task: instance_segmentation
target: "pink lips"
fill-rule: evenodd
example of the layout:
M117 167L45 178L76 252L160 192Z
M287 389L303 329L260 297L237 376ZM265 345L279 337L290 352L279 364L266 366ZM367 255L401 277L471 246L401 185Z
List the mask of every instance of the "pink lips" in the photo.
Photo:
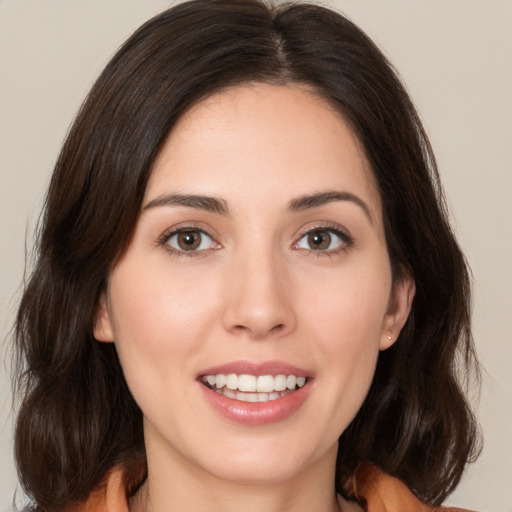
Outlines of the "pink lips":
M297 411L308 397L312 387L312 377L311 373L291 365L276 361L272 361L261 363L256 363L245 361L239 361L205 369L198 377L198 386L209 405L221 416L233 422L244 425L253 426L264 425L284 420ZM237 374L264 375L276 375L281 374L308 377L308 382L301 388L278 399L265 402L246 402L229 398L212 390L200 382L201 376L214 374L226 374L233 373Z
M237 361L213 367L206 369L199 374L198 377L205 375L226 374L232 373L236 374L265 375L275 375L282 374L308 377L312 377L311 372L306 371L297 367L283 362L275 361L260 362L260 363L245 361Z

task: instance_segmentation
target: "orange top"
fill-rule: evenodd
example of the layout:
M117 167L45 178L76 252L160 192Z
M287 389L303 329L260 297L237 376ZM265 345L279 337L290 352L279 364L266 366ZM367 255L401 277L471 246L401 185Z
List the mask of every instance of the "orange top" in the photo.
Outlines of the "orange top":
M349 496L363 506L366 512L471 512L471 511L450 507L432 507L421 502L402 481L385 473L381 470L374 466L367 465L359 468L351 479L346 484L345 488ZM66 508L66 512L129 512L128 503L124 486L122 469L113 469L91 493L85 503L76 504Z

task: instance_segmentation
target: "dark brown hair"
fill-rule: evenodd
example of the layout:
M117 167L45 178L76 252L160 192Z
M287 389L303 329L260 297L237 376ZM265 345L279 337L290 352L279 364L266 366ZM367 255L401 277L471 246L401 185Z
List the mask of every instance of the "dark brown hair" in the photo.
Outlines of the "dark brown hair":
M155 157L176 121L194 104L221 89L250 82L304 84L330 102L352 126L366 150L382 199L387 243L394 273L409 271L418 287L410 316L396 344L380 355L372 387L359 413L340 438L337 465L337 490L362 462L371 462L405 481L420 498L437 505L456 487L465 465L476 453L477 428L461 388L460 376L475 366L470 327L470 286L467 266L451 231L432 150L416 112L400 80L384 56L361 30L341 15L322 7L299 3L272 7L257 0L194 0L169 9L143 25L118 51L92 88L69 133L55 167L39 229L37 262L26 286L17 317L15 338L18 355L16 385L22 399L16 429L15 449L21 484L40 509L56 512L73 501L84 499L108 469L120 463L134 468L144 459L142 416L126 385L113 344L95 342L92 331L96 303L113 265L128 244L139 213L145 188Z

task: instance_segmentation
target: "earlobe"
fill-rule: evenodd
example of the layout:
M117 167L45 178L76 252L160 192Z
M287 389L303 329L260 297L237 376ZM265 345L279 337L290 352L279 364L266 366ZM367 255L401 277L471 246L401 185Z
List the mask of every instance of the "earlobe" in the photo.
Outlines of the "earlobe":
M416 288L414 280L409 273L404 271L403 275L395 281L393 288L387 313L383 325L379 347L380 350L385 350L395 343L402 329L406 322L410 312Z
M94 336L97 341L106 342L113 342L114 340L113 328L108 309L106 293L102 291L97 304L93 330Z

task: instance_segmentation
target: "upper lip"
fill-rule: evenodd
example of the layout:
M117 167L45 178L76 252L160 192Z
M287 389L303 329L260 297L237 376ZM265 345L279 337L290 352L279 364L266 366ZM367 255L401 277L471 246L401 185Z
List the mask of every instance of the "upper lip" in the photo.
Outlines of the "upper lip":
M245 374L258 376L265 375L277 375L281 374L288 375L294 375L297 377L312 377L311 371L299 368L294 365L280 361L275 360L271 361L256 362L240 360L241 361L234 361L205 369L198 374L198 378L206 375L227 374Z

